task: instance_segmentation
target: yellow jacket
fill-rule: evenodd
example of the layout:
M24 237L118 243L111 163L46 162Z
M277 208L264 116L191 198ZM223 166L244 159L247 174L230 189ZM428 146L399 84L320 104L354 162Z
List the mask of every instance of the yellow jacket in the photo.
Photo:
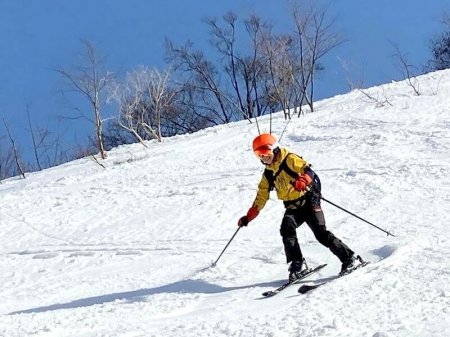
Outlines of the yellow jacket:
M284 170L282 169L274 181L274 185L278 199L285 201L291 201L296 200L303 196L306 192L304 191L298 191L294 189L292 183L295 179ZM267 178L264 173L258 187L257 194L253 206L257 208L259 211L263 209L269 197L270 191L270 186ZM305 168L309 166L308 163L296 154L291 154L286 161L287 166L292 170L300 175L304 173ZM280 165L289 153L287 149L283 148L280 148L280 153L271 165L267 165L265 169L272 170L274 175L279 171Z

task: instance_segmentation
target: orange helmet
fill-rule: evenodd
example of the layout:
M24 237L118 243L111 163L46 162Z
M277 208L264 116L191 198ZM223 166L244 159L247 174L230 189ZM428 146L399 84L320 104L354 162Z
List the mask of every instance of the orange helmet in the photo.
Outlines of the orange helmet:
M254 153L259 157L263 155L269 155L273 153L273 149L276 147L277 141L275 137L273 135L269 134L260 134L260 135L256 137L253 141L253 145L252 143Z

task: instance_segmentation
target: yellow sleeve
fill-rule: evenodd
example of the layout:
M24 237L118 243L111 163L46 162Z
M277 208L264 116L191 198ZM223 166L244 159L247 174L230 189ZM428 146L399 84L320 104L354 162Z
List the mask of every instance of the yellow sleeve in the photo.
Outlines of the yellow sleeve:
M254 202L253 205L255 207L260 211L263 209L266 203L270 196L270 190L269 183L267 179L264 174L263 174L262 178L258 186L258 189L256 197Z

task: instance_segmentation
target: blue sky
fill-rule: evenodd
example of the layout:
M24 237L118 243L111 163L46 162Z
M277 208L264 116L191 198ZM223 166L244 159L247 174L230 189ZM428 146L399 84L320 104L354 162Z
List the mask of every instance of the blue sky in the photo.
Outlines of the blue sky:
M106 56L108 69L115 72L130 70L140 65L163 67L163 41L167 37L177 42L184 42L189 39L199 46L206 47L207 29L201 18L209 16L219 17L229 10L234 10L242 19L254 14L271 21L279 30L288 29L289 2L282 0L231 0L227 1L203 0L131 0L127 1L111 0L80 0L72 1L50 0L0 0L0 39L2 46L0 54L0 117L6 116L23 152L29 151L29 135L24 133L26 127L26 110L28 105L34 123L38 126L53 125L57 117L72 114L71 106L83 106L82 101L72 97L69 103L56 93L61 87L61 78L50 69L60 66L69 67L76 63L77 57L82 50L80 38L91 40L100 53ZM336 18L336 27L348 41L334 50L324 59L327 70L319 79L316 98L323 98L348 91L340 60L344 60L349 66L354 80L363 82L366 87L401 78L400 70L395 67L392 57L393 51L392 42L397 43L413 65L421 66L429 57L428 41L443 29L440 20L445 11L450 12L450 2L446 0L345 0L325 1L321 0L322 4L329 6L329 15ZM75 123L66 121L67 133L70 138L78 137L81 143L90 127L81 121ZM0 135L5 133L1 125Z

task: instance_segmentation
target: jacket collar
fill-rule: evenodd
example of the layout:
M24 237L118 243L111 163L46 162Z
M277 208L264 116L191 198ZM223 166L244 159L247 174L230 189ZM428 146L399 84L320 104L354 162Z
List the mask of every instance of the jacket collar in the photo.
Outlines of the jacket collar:
M280 146L280 151L278 156L275 159L272 164L268 165L266 165L266 168L275 172L277 172L281 164L288 154L289 153L287 149L285 148L281 148Z

